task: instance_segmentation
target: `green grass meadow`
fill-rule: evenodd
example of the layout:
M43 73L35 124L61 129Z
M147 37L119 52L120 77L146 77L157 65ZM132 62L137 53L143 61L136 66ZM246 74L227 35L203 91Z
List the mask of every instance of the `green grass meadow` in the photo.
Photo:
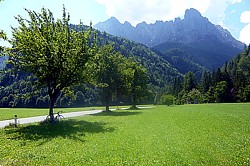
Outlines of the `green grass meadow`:
M66 119L59 123L51 125L35 123L21 126L17 128L6 128L0 130L0 165L92 165L146 165L222 165L250 165L250 103L244 104L211 104L195 105L169 106L158 106L153 108L136 110L120 110L107 113L103 112L95 115Z

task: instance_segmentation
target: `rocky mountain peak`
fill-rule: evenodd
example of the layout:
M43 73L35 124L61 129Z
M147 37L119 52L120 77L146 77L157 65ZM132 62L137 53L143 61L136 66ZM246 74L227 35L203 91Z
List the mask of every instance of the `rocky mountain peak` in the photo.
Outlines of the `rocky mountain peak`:
M167 21L165 22L161 21L157 21L153 24L147 24L145 21L136 25L134 28L129 22L121 23L114 17L112 17L108 20L104 22L96 24L94 27L102 31L106 31L106 32L116 36L121 36L129 39L146 45L150 47L166 42L179 42L188 44L195 42L204 42L208 40L215 40L221 43L230 45L239 49L243 49L243 44L235 39L233 37L230 32L220 27L213 24L205 17L203 17L199 11L193 8L190 8L185 11L184 19L176 18L172 21Z
M187 9L185 12L184 19L190 20L191 19L202 19L203 17L199 11L193 8L189 8L191 9Z
M105 22L108 22L110 24L120 24L119 20L115 17L112 17Z
M143 28L149 25L144 21L136 25L136 28Z

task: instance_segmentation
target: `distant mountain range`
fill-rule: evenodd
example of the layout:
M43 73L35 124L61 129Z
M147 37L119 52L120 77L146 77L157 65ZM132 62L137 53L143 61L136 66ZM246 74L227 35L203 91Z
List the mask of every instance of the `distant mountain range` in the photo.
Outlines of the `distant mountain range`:
M174 56L183 57L182 61L187 61L187 57L182 55L189 55L188 59L189 63L195 66L200 66L211 70L222 66L227 61L231 60L236 54L241 52L244 48L244 44L234 38L228 30L222 28L221 26L212 24L208 19L204 17L195 9L192 8L185 11L184 19L177 18L173 21L157 21L153 24L148 24L143 22L133 27L129 22L121 23L114 17L104 22L99 23L93 26L97 29L119 37L123 37L145 45L157 51L160 51L163 57L167 60ZM178 68L178 64L174 64L172 65ZM178 50L173 52L173 49Z

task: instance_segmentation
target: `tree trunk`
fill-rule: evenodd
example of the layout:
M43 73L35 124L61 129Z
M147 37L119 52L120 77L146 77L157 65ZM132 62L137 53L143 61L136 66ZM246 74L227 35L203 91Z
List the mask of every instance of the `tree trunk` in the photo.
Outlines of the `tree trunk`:
M50 105L49 111L49 115L52 123L53 121L54 123L55 118L54 120L54 110L53 112L55 102L60 91L60 89L53 89L55 90L50 90L49 92L50 102L49 107Z
M133 85L132 90L132 105L130 109L137 109L136 104L136 95L135 88Z
M105 104L106 105L106 109L105 109L107 112L110 111L109 108L109 98L107 94Z
M50 95L50 102L49 115L52 122L54 121L54 112L53 112L55 100L55 98L53 94L51 97Z
M136 101L135 92L133 92L132 103L132 107L135 108L136 108Z
M110 97L109 93L109 89L106 87L107 88L103 88L102 92L103 91L102 93L104 102L105 102L105 110L106 112L110 111L109 108L109 101Z

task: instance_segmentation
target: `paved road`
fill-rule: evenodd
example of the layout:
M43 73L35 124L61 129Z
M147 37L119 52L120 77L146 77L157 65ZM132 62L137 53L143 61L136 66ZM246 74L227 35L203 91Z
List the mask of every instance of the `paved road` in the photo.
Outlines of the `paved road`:
M66 118L80 116L88 115L93 114L99 113L103 111L104 110L93 110L89 111L84 111L78 112L62 113L62 115ZM23 118L18 119L18 124L24 124L38 122L42 121L46 119L47 115L45 116L39 116L35 117ZM14 123L14 119L10 120L8 120L0 121L0 128L2 128L10 124L10 123Z
M95 114L102 112L104 110L91 110L89 111L74 112L66 113L62 113L62 114L64 117L65 118L80 116ZM38 122L42 121L46 119L47 115L45 116L38 116L34 117L22 118L18 119L18 124L24 124ZM14 123L14 119L10 119L12 120L8 120L0 121L0 128L3 128L11 123ZM137 107L140 108L154 108L151 106L149 107ZM111 109L112 111L116 109ZM124 109L128 109L126 108L121 108Z

